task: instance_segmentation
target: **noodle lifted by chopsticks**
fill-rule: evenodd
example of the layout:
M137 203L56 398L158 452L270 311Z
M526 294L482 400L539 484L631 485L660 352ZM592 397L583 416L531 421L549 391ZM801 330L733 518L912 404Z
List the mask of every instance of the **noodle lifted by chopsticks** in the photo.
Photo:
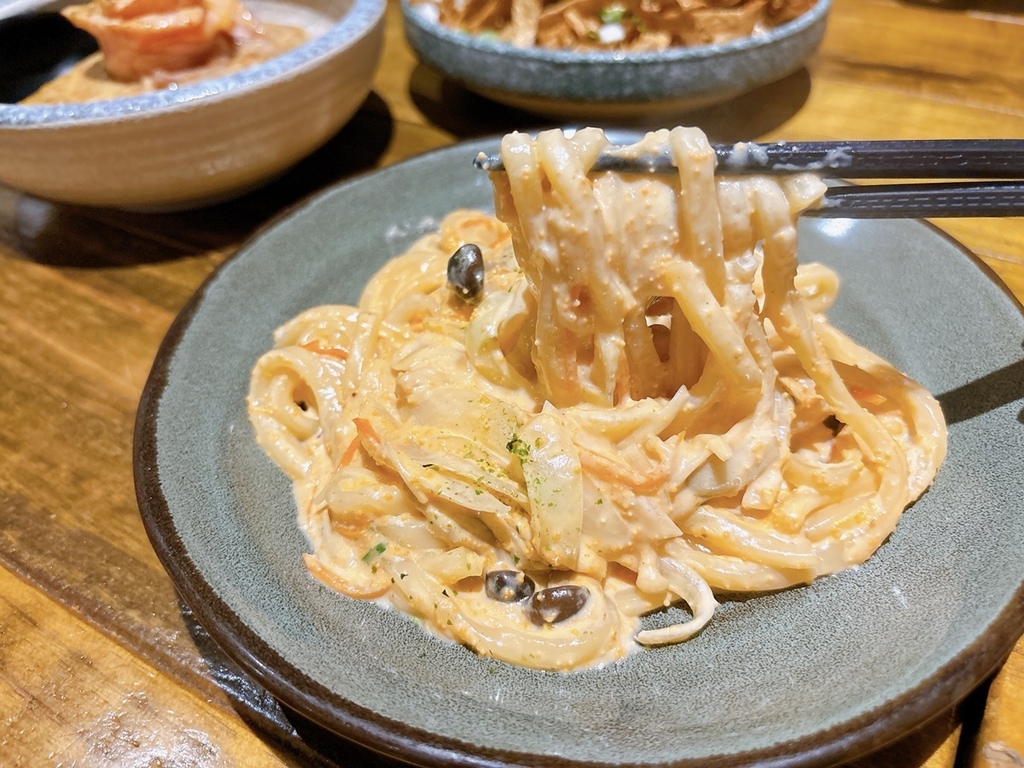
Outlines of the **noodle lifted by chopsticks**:
M679 175L587 174L608 140L597 129L504 137L501 152L506 172L493 174L497 216L458 210L371 279L358 305L313 308L283 326L253 372L248 405L259 443L293 480L301 524L313 547L306 564L317 577L351 597L382 600L417 617L431 630L501 660L542 669L573 669L609 663L637 647L681 642L702 629L717 607L713 591L761 592L801 584L866 560L892 531L903 511L932 481L945 452L945 426L937 403L922 387L830 326L825 315L838 292L835 274L819 264L797 265L796 216L823 191L817 178L715 178L713 150L698 129L651 132L633 151L671 150ZM446 285L447 258L468 242L481 248L486 290L469 304ZM642 616L680 602L691 612L668 626L642 628Z

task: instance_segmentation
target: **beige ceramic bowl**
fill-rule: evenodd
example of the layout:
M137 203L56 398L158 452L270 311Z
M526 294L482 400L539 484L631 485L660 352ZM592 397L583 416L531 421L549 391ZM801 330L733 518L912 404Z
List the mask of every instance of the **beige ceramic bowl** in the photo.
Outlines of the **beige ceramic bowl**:
M140 209L169 209L193 207L237 196L276 176L326 142L354 114L369 93L382 48L385 0L288 0L295 18L320 17L312 40L276 58L228 76L139 96L78 104L40 105L0 104L0 183L42 198L75 204ZM53 10L64 2L39 3L38 10ZM258 14L260 1L248 3Z

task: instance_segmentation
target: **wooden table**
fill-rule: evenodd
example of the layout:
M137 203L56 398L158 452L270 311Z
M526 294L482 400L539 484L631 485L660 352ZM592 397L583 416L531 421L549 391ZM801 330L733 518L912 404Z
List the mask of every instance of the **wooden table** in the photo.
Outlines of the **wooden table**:
M541 125L543 120L484 102L418 65L404 41L396 5L389 12L386 49L372 97L333 141L278 182L243 199L210 210L152 216L53 205L0 187L0 596L0 765L267 766L388 764L286 712L215 648L181 602L150 546L136 507L132 476L132 429L137 403L158 344L175 315L204 278L260 226L304 197L354 173L379 167L465 137ZM807 69L734 102L671 120L701 126L716 140L847 138L1024 137L1024 11L1017 0L836 0L826 39ZM1024 764L1024 641L995 676L957 707L857 766L1007 766ZM1024 298L1024 220L962 220L936 222L986 261L1018 298Z

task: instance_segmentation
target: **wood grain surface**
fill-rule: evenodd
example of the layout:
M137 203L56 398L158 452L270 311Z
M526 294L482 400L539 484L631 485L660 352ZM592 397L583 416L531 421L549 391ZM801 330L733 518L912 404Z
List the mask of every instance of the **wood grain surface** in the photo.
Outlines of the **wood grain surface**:
M486 102L417 63L404 41L396 2L389 9L385 54L370 97L348 126L318 152L266 188L216 208L175 214L147 215L55 205L0 188L0 766L386 766L388 761L343 742L283 708L219 652L180 600L149 544L136 505L132 476L132 433L136 407L156 350L175 315L208 274L262 226L301 200L338 181L468 137L543 126L551 121ZM699 125L715 140L1001 137L1024 138L1024 6L1016 0L836 0L823 46L803 71L726 104L656 121ZM995 676L926 727L849 765L945 768L1024 766L1024 644L1019 644ZM935 222L983 259L1018 298L1024 298L1024 223L1019 219L960 219Z

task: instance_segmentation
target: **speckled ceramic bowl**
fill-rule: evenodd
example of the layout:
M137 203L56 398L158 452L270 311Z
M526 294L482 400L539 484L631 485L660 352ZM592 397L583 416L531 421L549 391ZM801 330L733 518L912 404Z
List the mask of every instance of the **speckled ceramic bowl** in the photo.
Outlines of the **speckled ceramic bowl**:
M312 40L285 54L232 75L138 96L77 104L35 105L0 103L0 182L45 199L78 204L143 209L167 209L192 207L237 196L278 175L327 141L354 114L369 92L381 51L385 0L285 0L297 18L309 19ZM41 2L30 10L42 11L58 9L64 2ZM18 12L27 12L29 2L16 3ZM13 6L0 7L0 15L11 14ZM252 0L251 6L258 15L261 0Z
M346 738L418 766L461 768L556 768L782 766L823 766L857 758L946 711L988 675L1012 648L1024 625L1024 428L1018 419L1024 400L1023 319L1020 308L969 253L921 221L809 219L800 222L800 258L821 261L838 271L842 288L829 317L839 328L915 377L938 396L950 425L948 456L933 487L903 515L893 535L867 563L796 589L739 599L727 598L700 635L680 645L644 650L606 668L563 674L513 667L433 637L405 615L335 593L309 575L301 561L309 546L298 527L290 482L257 446L244 404L253 363L271 345L273 329L309 306L354 302L369 276L457 206L494 210L491 183L471 162L478 152L496 152L494 138L447 147L335 187L265 229L207 281L174 323L155 361L136 419L135 472L139 508L155 549L195 616L232 659L290 708ZM288 253L303 269L281 270L281 253Z
M430 19L409 0L401 0L407 40L422 61L474 92L510 105L558 118L624 117L697 108L727 100L797 71L817 48L823 36L832 0L820 0L808 13L763 35L708 46L671 48L660 52L629 53L613 52L583 52L519 47L454 31Z

